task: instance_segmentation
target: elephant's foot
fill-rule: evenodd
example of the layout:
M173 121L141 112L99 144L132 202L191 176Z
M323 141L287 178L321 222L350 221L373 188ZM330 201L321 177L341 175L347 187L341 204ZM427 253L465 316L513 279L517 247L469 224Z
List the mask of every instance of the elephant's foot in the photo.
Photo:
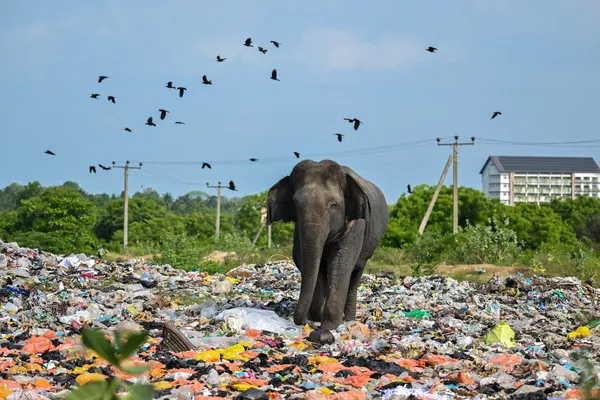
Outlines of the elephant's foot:
M356 311L352 312L349 312L344 314L344 321L347 322L356 320Z
M315 343L324 344L330 344L335 342L335 339L332 333L328 330L321 329L321 330L314 331L309 334L308 340Z

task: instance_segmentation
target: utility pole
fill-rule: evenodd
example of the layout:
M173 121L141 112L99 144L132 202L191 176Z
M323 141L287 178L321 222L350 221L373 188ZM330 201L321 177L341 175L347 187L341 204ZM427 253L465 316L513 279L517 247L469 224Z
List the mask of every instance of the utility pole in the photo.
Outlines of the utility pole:
M123 238L123 246L126 250L128 246L128 185L129 169L141 169L143 163L139 162L139 167L133 167L129 165L131 163L127 160L124 166L118 166L114 160L112 163L113 168L120 168L124 170L124 215Z
M453 159L453 155L450 155L447 162L434 193L429 205L418 231L419 235L422 235L434 206L448 171L451 163Z
M475 137L471 137L471 142L466 142L460 143L458 140L460 136L454 136L455 141L452 143L440 143L440 139L437 137L438 146L452 146L453 150L453 213L453 233L458 233L458 150L460 146L469 145L474 145Z
M229 188L229 186L227 186L221 185L221 184L220 180L217 185L211 186L208 182L206 187L211 188L216 188L217 190L217 202L216 223L216 239L218 239L220 235L220 215L221 193L221 189L224 188Z

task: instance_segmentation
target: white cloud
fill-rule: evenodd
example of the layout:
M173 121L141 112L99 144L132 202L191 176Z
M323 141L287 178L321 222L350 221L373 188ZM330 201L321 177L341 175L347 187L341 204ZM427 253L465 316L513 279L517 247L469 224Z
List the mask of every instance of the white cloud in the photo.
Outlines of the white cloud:
M384 37L374 41L367 40L361 35L350 30L330 29L318 29L310 32L302 38L298 51L298 55L304 61L316 67L329 70L352 69L367 69L371 70L394 69L422 60L426 52L422 44L410 38Z

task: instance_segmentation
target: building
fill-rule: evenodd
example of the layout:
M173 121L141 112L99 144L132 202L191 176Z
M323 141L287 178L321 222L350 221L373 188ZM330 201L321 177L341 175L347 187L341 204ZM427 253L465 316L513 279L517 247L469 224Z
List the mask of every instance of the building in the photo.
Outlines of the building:
M486 197L497 198L504 204L511 205L520 202L532 202L537 203L548 202L555 198L569 198L574 199L581 196L600 197L600 169L592 157L545 157L523 156L490 156L481 169L483 191Z

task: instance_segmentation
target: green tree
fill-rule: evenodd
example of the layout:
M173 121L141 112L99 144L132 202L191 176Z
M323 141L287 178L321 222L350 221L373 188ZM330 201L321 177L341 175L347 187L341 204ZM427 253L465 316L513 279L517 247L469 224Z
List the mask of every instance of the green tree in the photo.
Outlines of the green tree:
M24 245L32 247L36 244L34 238L41 239L40 233L45 237L44 241L53 244L48 251L66 252L73 251L95 252L98 242L93 235L93 229L96 219L96 210L94 205L86 200L80 192L68 187L50 187L39 195L22 201L18 209L18 228L20 232L15 237L25 241Z

